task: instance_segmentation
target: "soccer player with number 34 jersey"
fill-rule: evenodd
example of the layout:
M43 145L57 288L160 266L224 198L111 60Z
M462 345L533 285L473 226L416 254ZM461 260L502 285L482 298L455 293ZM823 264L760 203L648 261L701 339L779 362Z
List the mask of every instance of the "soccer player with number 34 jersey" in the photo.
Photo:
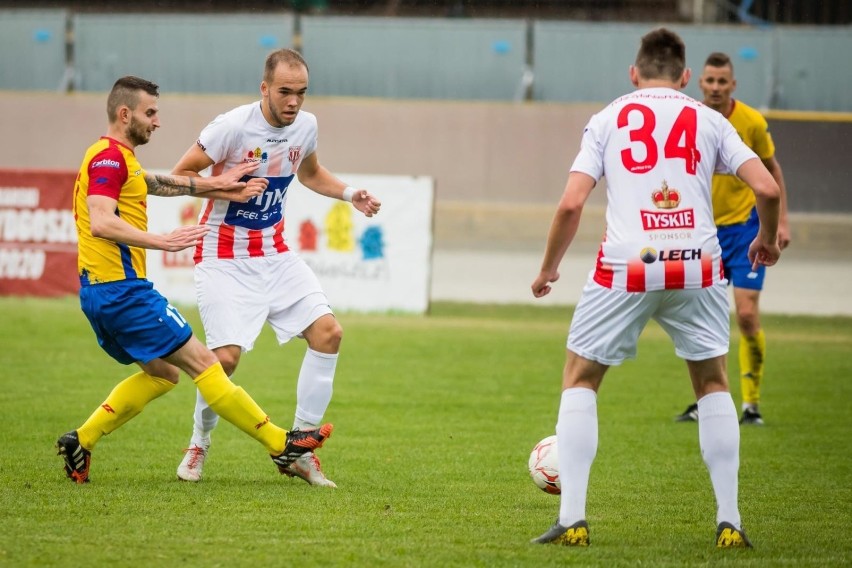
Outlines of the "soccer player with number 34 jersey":
M561 486L560 510L555 525L532 542L579 546L590 544L586 502L590 471L598 446L597 393L607 369L635 356L638 336L652 317L674 341L675 353L686 361L700 410L699 443L717 501L716 545L723 548L751 546L743 529L738 506L739 431L736 409L728 388L726 364L730 330L728 297L711 202L711 179L717 168L740 176L754 191L760 228L747 253L753 266L774 265L781 254L777 241L780 189L756 154L744 144L725 117L681 92L691 77L685 66L685 46L678 35L662 27L645 35L629 75L636 90L617 99L589 120L549 232L541 269L531 285L535 298L548 294L559 277L558 267L578 228L583 206L600 177L607 176L606 232L596 263L577 305L569 331L562 394L556 428Z

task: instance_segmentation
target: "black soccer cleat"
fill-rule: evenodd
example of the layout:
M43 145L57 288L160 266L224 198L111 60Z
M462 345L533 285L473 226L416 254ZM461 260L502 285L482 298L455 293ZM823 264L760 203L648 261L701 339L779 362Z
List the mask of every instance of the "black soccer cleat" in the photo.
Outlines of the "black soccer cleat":
M542 544L551 544L565 546L586 547L590 544L588 523L584 520L579 521L568 527L563 527L558 520L545 533L538 537L531 540L531 543Z
M689 405L683 413L675 417L676 422L698 422L698 403L694 403Z
M296 428L286 433L286 444L283 452L276 456L271 456L272 461L276 464L281 474L290 475L289 468L298 458L307 453L322 447L325 440L331 436L333 429L333 424L324 424L318 428L305 430Z
M56 444L57 454L63 457L65 471L68 478L74 480L76 483L81 484L89 482L89 471L91 456L91 452L82 447L78 439L77 430L62 435L58 440Z
M740 420L740 425L764 425L764 422L760 413L756 408L747 408L743 410Z
M716 533L716 548L753 548L743 529L738 529L732 524L728 522L723 522L718 525Z

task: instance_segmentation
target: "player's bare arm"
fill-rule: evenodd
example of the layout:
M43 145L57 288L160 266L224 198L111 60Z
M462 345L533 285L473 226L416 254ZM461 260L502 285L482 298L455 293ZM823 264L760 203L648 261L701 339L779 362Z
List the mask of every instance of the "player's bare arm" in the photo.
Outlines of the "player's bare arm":
M786 184L785 183L781 166L774 156L762 161L778 185L781 192L780 215L779 219L778 236L778 242L779 246L782 250L789 246L791 239L788 217Z
M200 172L214 164L214 160L208 156L199 140L189 148L174 167L171 173L174 175L180 175L194 177L198 177Z
M780 248L778 242L778 231L781 203L781 190L774 178L759 159L754 158L743 163L737 171L737 175L750 186L755 194L757 211L760 222L760 226L757 236L749 248L749 258L755 269L759 265L773 266L780 256Z
M91 234L96 237L131 246L149 249L156 249L174 252L196 245L208 230L208 227L195 225L183 226L166 235L158 235L146 232L134 227L115 214L117 201L109 197L98 195L92 195L87 198L87 204L89 211Z
M145 178L149 195L168 197L182 195L187 195L191 196L216 190L221 191L239 191L246 188L247 183L240 180L246 175L257 169L258 163L242 163L217 176L204 178L181 175L153 174L146 173Z
M171 173L175 176L186 176L190 178L196 178L196 183L201 179L200 172L213 165L214 161L210 158L202 148L199 140L188 149L175 166ZM226 190L214 189L207 191L202 197L212 199L219 199L244 203L264 192L269 182L264 178L252 178L241 187ZM258 168L260 163L243 163L235 168L249 168L242 175L250 173Z
M347 186L318 162L316 151L305 158L299 168L297 173L299 181L306 187L319 194L332 198L352 202L354 208L368 217L376 215L380 209L382 203L365 189L357 189L348 196L347 191Z
M588 175L580 172L571 172L548 234L546 249L539 274L531 285L533 295L537 298L547 295L551 290L550 284L557 281L559 277L558 267L560 263L577 232L584 205L596 183L594 179Z

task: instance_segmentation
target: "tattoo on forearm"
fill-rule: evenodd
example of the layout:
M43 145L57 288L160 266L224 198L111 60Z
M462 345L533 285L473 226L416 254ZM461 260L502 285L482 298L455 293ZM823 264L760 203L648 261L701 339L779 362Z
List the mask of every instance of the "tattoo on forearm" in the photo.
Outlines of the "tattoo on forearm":
M149 195L162 196L166 197L188 195L192 196L196 194L196 184L194 177L163 175L159 174L153 175L147 174L145 177Z

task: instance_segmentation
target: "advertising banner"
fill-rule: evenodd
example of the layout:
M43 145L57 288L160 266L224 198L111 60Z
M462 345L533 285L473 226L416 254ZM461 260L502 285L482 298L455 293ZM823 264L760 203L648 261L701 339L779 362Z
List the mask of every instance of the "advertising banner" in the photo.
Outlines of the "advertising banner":
M71 207L76 172L37 170L4 170L0 171L0 295L57 296L76 294L79 288L76 265L77 253L77 236Z
M434 183L430 177L341 174L337 176L354 187L367 189L382 201L381 213L369 219L348 203L319 195L307 189L294 179L286 193L285 222L286 241L290 249L301 256L314 271L335 311L426 313L429 305L433 235ZM148 275L158 289L174 303L195 304L195 295L192 271L193 248L176 253L148 250ZM195 223L203 201L195 198L164 198L150 197L148 202L149 228L150 232L167 233L180 225Z

